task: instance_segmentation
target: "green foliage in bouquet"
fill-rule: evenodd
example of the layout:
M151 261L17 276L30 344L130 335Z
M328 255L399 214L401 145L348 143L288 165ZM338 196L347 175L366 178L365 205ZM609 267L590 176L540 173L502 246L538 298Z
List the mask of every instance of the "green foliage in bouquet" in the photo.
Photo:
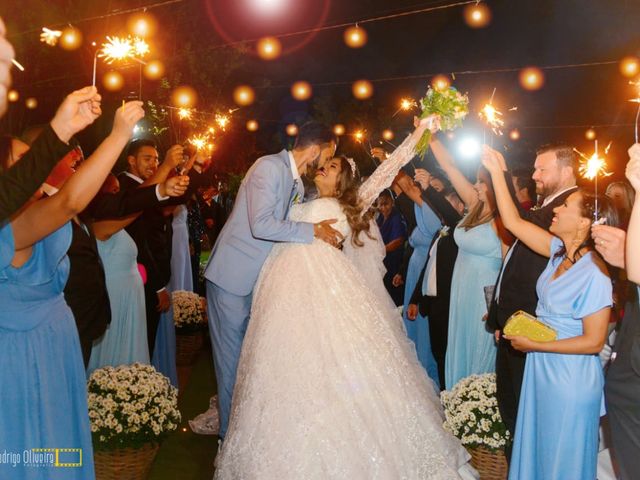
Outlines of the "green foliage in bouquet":
M501 418L497 403L495 373L490 374L472 375L459 381L452 390L441 392L441 399L445 415L444 429L450 432L461 440L462 444L470 448L476 448L482 446L494 452L504 449L511 440L511 436Z
M462 126L463 120L467 115L469 110L468 105L469 101L466 94L462 94L453 87L449 87L445 89L436 89L429 87L424 97L419 102L422 112L419 118L425 118L433 114L439 115L440 121L440 126L442 131L450 131ZM420 139L416 147L417 152L422 158L426 154L431 138L431 133L428 129Z
M136 363L132 365L123 365L116 367L105 367L95 370L91 375L88 382L88 406L94 450L111 450L123 448L138 448L150 442L160 442L163 437L177 428L181 419L181 415L177 407L177 389L171 385L168 378L155 370L152 366Z

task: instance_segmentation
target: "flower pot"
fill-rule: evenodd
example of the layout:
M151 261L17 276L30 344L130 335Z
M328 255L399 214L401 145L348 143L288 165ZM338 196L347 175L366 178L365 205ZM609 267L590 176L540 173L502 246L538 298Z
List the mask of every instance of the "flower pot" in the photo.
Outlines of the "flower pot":
M501 450L495 453L484 447L479 447L475 448L467 448L467 449L471 456L471 465L478 471L481 480L503 480L507 479L508 467L504 451Z
M129 448L110 450L94 451L94 457L96 480L144 480L147 478L156 455L159 449L159 444L155 443L148 443L139 448Z
M202 329L191 331L182 331L182 328L176 328L176 362L177 366L188 366L193 365L204 343L206 332Z

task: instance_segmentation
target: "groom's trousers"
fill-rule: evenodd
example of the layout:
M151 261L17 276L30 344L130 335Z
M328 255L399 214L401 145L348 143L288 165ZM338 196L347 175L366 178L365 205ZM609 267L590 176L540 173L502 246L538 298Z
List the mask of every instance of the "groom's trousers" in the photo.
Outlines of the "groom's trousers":
M219 436L224 439L228 427L232 396L236 380L236 375L242 344L248 324L251 305L252 295L238 296L228 292L207 279L206 284L206 292L208 308L208 320L218 392L220 423Z

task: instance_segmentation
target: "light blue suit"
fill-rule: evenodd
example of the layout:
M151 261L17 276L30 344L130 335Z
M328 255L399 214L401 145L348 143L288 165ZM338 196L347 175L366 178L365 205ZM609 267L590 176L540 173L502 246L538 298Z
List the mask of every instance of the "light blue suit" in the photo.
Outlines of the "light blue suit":
M232 394L236 379L236 372L242 344L249 320L253 289L260 271L275 242L311 243L314 236L313 225L309 223L293 222L286 220L295 195L302 199L302 181L294 182L287 150L280 153L259 158L248 171L241 185L232 211L214 246L205 272L210 332L218 389L220 417L220 437L224 438L228 425Z

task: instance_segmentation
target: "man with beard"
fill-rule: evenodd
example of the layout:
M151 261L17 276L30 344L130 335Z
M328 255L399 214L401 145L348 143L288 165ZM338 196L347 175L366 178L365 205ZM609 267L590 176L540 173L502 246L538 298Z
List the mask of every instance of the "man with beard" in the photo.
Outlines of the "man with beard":
M236 379L236 372L242 344L249 320L253 289L262 266L275 242L311 243L315 237L337 246L341 238L341 234L330 226L336 220L328 220L315 224L287 220L291 206L305 198L301 175L308 172L312 174L336 153L337 139L328 127L311 121L300 128L292 151L283 150L279 153L259 158L248 171L239 189L233 209L213 248L205 273L210 331L218 391L220 418L219 438L224 439L228 424L232 394Z
M512 348L510 342L502 338L502 331L508 318L519 309L535 316L537 301L536 284L538 278L548 263L548 259L538 255L521 242L516 241L506 255L501 272L496 285L494 297L488 317L487 327L490 331L494 331L498 345L496 360L497 390L498 404L502 418L510 432L515 432L516 419L525 363L525 354ZM578 158L572 147L564 144L543 146L537 153L532 177L536 185L536 193L542 203L539 207L524 211L517 200L511 177L504 164L505 176L515 205L519 206L521 217L543 228L548 229L554 216L553 210L564 202L567 197L576 189ZM506 455L510 459L511 449L507 448Z

